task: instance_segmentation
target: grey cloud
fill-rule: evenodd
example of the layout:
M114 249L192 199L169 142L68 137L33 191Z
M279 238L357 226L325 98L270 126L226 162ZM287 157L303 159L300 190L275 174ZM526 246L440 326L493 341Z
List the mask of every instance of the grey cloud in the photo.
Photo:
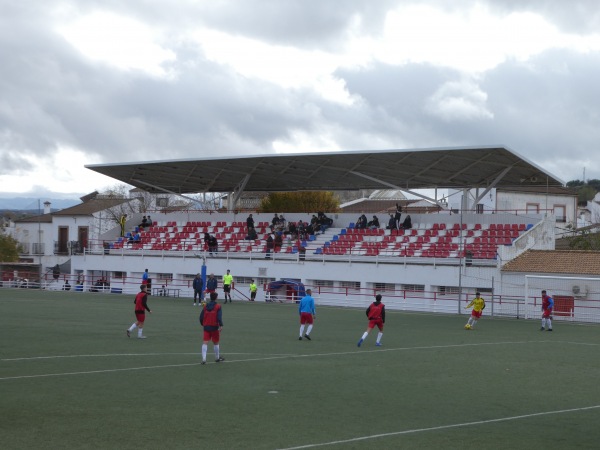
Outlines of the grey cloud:
M600 141L600 131L597 126L599 115L597 106L600 102L600 90L594 80L600 78L600 54L584 55L566 51L549 51L525 63L508 62L487 73L484 78L471 80L487 95L486 107L493 115L492 119L445 121L429 114L424 108L429 97L444 83L450 81L459 82L463 74L425 65L409 65L402 67L377 66L363 71L338 73L346 82L351 93L361 96L366 105L361 112L362 120L369 124L357 130L369 130L392 143L395 139L417 146L491 145L500 144L506 145L543 167L552 168L557 176L567 180L577 178L586 164L592 177L600 172L599 165L590 166L590 158Z

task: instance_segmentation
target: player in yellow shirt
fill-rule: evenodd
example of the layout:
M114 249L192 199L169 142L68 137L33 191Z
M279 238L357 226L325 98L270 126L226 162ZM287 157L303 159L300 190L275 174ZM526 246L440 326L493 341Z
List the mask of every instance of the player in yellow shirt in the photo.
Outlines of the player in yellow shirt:
M256 296L258 287L257 286L255 283L255 280L251 280L250 287L249 285L250 293L250 301L255 301Z
M230 304L232 302L231 295L231 289L233 282L233 277L230 273L230 272L229 268L224 276L223 274L223 288L225 300L224 303L227 303L227 299L229 299Z
M473 328L476 324L482 314L483 309L485 309L485 301L481 296L480 292L476 292L476 296L464 309L473 308L470 316L466 325L465 324L465 329L469 330Z

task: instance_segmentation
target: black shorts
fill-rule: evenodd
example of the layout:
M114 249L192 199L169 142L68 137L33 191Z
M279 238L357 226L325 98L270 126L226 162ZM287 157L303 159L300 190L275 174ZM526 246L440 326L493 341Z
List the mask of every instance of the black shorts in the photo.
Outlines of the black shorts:
M229 293L230 291L230 287L231 289L230 285L223 285L223 290L225 293Z

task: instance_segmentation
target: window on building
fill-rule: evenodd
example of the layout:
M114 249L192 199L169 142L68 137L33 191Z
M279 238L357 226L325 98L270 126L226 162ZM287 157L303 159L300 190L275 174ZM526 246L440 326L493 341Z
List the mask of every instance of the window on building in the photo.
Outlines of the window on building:
M402 284L402 290L406 291L415 292L424 292L425 290L425 285L407 284Z
M318 288L320 292L324 292L331 290L333 290L334 284L333 280L313 280L312 284L314 288Z
M539 212L540 207L539 203L527 203L526 206L526 211L527 213L538 214Z
M565 223L566 221L566 205L554 205L554 214L557 222L561 223Z
M168 207L169 200L168 197L158 197L156 200L156 205L159 207Z
M342 292L349 291L360 291L361 286L361 282L347 281L341 281L340 284L340 289Z
M379 291L392 291L392 292L396 290L396 288L395 284L385 283L374 283L373 286L374 290Z
M455 295L459 294L460 291L458 287L454 286L439 286L439 287L438 291L440 295Z

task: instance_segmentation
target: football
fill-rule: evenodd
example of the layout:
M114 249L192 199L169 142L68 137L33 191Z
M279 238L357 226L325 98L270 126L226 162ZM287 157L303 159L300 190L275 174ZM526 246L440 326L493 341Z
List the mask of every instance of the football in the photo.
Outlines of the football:
M467 330L470 330L471 328L472 327L468 324L467 324L463 327Z

